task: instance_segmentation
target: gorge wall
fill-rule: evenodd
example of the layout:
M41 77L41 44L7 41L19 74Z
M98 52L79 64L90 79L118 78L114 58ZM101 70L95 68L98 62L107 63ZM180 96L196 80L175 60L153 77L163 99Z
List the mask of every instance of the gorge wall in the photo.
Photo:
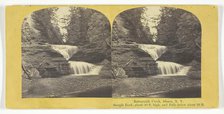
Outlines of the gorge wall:
M65 39L65 34L62 34L60 30L61 30L60 26L52 22L59 21L55 19L57 14L56 13L60 8L51 8L39 10L34 12L25 18L22 27L22 50L23 56L24 66L30 66L26 63L39 64L43 61L37 59L47 57L51 57L53 60L46 59L43 64L50 63L52 67L55 66L58 71L63 73L56 72L48 75L56 75L54 74L61 75L68 74L71 72L63 69L68 69L69 63L58 53L54 50L47 46L52 45L70 45L77 46L80 50L73 56L70 59L74 61L84 61L96 64L108 64L104 60L110 61L111 57L110 56L110 24L107 18L101 13L95 10L90 9L86 8L74 7L70 7L68 18L61 18L64 19L70 19L68 25L63 28L67 30L67 34ZM41 66L43 72L44 71L50 72L55 70L47 68ZM59 63L63 63L63 67L60 67ZM40 73L44 77L46 74ZM35 64L33 67L38 68Z
M116 71L117 74L115 75L118 77L127 77L124 75L127 75L129 77L143 77L151 75L155 75L158 73L157 66L156 62L151 58L149 54L142 50L137 47L139 46L134 44L130 45L130 44L127 45L123 44L125 45L114 46L112 49L112 54L111 52L112 60L112 64L113 70L118 70L122 71L123 69L123 72Z

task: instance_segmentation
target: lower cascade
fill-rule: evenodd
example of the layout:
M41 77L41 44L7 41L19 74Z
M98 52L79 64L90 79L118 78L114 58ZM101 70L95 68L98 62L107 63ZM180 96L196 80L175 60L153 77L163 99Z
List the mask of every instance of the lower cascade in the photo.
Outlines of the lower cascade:
M78 75L99 75L100 70L101 72L102 66L98 66L87 62L79 61L69 61L71 69L73 74Z
M68 61L69 65L70 63L70 68L72 72L72 74L79 75L99 75L100 72L102 68L102 66L92 64L87 62L81 61ZM63 57L67 60L68 60L78 51L78 47L77 46L65 45L51 45L52 50L53 49L62 55L63 55Z
M166 61L157 61L158 58L167 51L167 47L166 46L150 44L139 44L138 47L150 55L152 59L156 61L158 70L158 75L165 76L172 76L181 75L186 76L191 67L192 66L185 66L177 63Z
M162 54L166 52L167 49L166 46L157 45L147 44L139 44L139 46L138 47L149 54L154 60L157 60Z
M59 53L63 55L63 57L67 60L69 60L73 54L74 54L78 51L78 47L77 46L65 45L51 45L52 49L53 49Z
M187 75L188 71L190 70L191 66L186 66L178 64L173 62L158 61L156 62L158 66L159 73L163 75Z

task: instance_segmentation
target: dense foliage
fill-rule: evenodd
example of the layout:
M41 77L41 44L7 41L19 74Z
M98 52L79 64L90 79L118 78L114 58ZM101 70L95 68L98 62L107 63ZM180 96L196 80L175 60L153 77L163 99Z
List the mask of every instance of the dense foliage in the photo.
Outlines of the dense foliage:
M139 43L152 43L152 37L149 32L149 28L145 26L143 26L141 22L142 16L143 11L144 13L144 9L142 8L137 8L135 9L131 9L123 12L119 14L116 18L113 23L112 38L113 44L126 43L134 42Z
M184 10L172 8L168 8L164 7L162 11L161 20L158 26L158 38L157 43L159 44L168 46L169 50L161 57L161 60L168 60L180 63L188 63L192 61L192 60L201 61L201 28L200 21L191 13Z

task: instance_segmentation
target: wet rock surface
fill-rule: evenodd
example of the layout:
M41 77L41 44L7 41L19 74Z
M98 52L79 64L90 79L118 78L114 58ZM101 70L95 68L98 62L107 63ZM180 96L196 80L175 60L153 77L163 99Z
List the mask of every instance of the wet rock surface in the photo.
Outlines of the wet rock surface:
M41 77L56 77L64 75L70 74L70 69L69 64L63 56L51 48L50 46L46 45L37 45L35 46L30 46L22 47L22 52L23 66L27 69L33 68L37 70L37 71Z
M91 63L99 63L103 61L105 59L110 60L110 56L109 55L110 51L109 47L106 46L106 44L98 43L99 44L95 43L97 44L88 44L90 45L80 47L79 51L70 58L69 60L74 61L85 61Z
M118 45L113 47L112 50L112 55L111 53L112 59L112 65L114 68L118 67L124 69L126 75L130 76L128 77L134 77L132 76L138 77L142 77L150 75L154 75L157 74L157 65L154 60L150 57L150 55L143 51L144 50L139 49L137 45L133 44L128 45L126 44L124 45Z

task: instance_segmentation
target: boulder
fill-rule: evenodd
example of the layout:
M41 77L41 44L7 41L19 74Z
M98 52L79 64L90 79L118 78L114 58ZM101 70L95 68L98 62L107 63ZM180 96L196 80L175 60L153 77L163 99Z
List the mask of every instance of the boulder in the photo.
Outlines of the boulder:
M188 73L186 74L190 77L188 78L195 79L201 79L201 63L195 60L192 61L186 65L191 66L192 66Z
M106 59L102 61L99 65L102 65L103 67L100 72L99 75L100 76L103 78L113 78L111 66L111 61L110 61Z
M99 63L106 59L109 60L110 60L110 47L106 46L106 44L101 42L100 44L100 41L97 45L97 43L91 43L85 46L83 46L79 47L79 48L78 52L71 57L70 60L75 61L83 61L91 63Z

